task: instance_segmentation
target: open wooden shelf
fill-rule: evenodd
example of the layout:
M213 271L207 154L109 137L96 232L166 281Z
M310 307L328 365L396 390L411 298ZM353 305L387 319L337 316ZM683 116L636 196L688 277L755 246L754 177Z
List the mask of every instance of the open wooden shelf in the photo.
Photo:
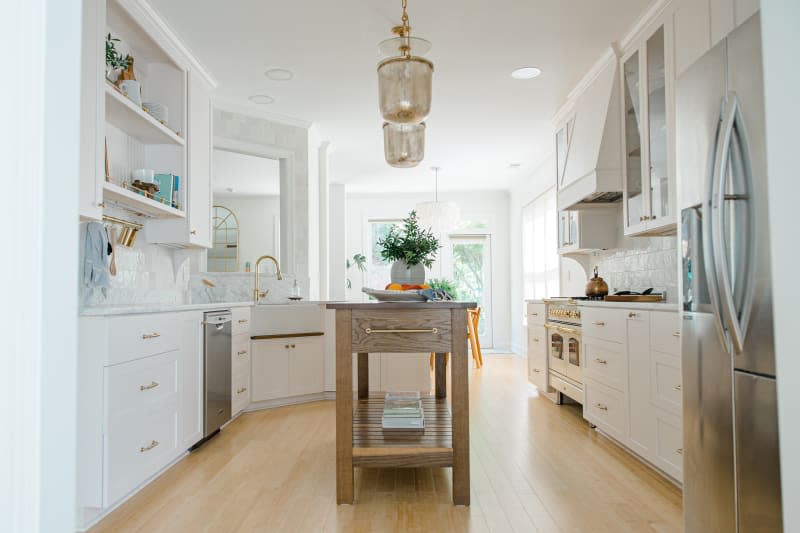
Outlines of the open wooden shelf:
M111 83L105 82L106 120L113 125L144 144L172 144L185 147L185 139L178 135L153 117L120 92Z
M121 204L126 208L137 212L147 216L158 218L185 218L185 212L163 204L155 200L148 198L133 191L108 182L103 183L103 193L104 201L109 201Z
M446 399L439 399L429 396L422 396L425 425L424 429L383 429L381 420L384 406L384 395L375 395L367 399L354 399L353 430L353 466L364 467L447 467L452 466L453 457L452 442L452 418Z

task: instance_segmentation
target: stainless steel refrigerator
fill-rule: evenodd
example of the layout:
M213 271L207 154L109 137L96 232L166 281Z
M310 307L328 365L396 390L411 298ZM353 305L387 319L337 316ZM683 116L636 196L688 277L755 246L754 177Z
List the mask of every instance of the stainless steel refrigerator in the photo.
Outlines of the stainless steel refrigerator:
M768 224L766 148L760 22L758 13L709 51L678 79L676 96L676 147L678 182L681 205L682 317L682 344L684 479L683 495L686 533L782 532L782 522L770 266L770 234Z

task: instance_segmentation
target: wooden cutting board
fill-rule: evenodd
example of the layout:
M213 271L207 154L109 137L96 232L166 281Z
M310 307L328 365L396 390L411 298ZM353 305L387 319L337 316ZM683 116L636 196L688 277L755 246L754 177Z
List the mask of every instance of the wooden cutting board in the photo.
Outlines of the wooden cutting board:
M649 295L608 295L604 297L604 301L615 302L659 302L663 301L663 296L659 294L651 294Z

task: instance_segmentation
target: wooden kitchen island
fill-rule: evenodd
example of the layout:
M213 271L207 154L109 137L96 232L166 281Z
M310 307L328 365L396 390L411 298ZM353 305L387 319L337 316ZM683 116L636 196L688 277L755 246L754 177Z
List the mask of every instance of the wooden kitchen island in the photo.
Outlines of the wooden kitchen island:
M457 505L470 505L469 458L469 394L468 389L467 312L477 304L464 302L385 302L381 303L329 303L326 308L336 310L336 420L337 504L350 504L354 502L354 467L452 467L453 503ZM369 396L368 357L369 352L410 353L435 352L435 396L426 396L423 390L424 430L382 430L383 396ZM451 398L448 406L446 388L446 366L445 355L451 353ZM357 393L353 392L353 353L358 353Z

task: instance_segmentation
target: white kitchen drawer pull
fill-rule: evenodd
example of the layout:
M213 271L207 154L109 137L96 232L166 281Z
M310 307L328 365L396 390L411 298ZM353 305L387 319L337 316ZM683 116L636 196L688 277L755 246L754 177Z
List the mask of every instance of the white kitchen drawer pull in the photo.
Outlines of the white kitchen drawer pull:
M429 333L438 334L438 328L422 329L373 329L368 327L364 330L368 335L373 334L401 333Z
M153 389L161 385L157 382L153 381L148 385L140 385L140 391L145 391Z
M237 354L238 355L240 356L245 355L247 354L247 350L240 350L242 351L238 351Z
M238 323L243 324L248 322L248 320L246 319L240 319L239 318Z
M596 407L599 409L604 411L608 411L608 407L605 405L597 402Z
M608 361L603 359L597 358L595 358L595 361L599 364L605 365L609 362Z
M601 321L596 321L592 323L597 326L605 326L605 322Z
M143 334L142 337L143 340L147 340L157 338L161 336L159 333L155 332L151 334Z
M140 453L144 453L153 449L158 446L159 446L159 442L155 440L152 440L150 444L147 446L140 447Z

